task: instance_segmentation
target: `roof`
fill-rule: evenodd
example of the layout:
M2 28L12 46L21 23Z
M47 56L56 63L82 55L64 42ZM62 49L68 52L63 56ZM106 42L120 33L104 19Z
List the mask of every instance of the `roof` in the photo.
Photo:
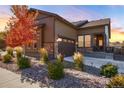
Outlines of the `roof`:
M63 18L57 14L45 11L32 8L30 8L30 11L37 11L42 14L42 13L50 16L53 16L59 20L62 21L67 24L73 27L74 28L75 28L77 27L70 22Z
M80 21L72 22L72 24L78 27L79 27L87 23L89 21L87 20L82 20Z
M110 24L110 19L108 18L104 19L103 19L92 21L88 22L80 27L81 28L92 27L96 26L100 26Z
M57 14L45 11L32 8L30 8L30 11L37 11L42 14L42 13L48 15L48 16L52 16L65 23L76 29L84 28L89 27L102 26L103 25L110 24L110 18L102 19L93 21L83 20L74 22L70 22L63 18Z

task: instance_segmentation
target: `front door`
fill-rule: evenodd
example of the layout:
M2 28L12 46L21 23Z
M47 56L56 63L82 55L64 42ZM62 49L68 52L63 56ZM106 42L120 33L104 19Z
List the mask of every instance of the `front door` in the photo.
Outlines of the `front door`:
M94 35L94 43L93 41L94 50L99 51L103 51L104 49L104 38L102 34L98 34L100 35Z

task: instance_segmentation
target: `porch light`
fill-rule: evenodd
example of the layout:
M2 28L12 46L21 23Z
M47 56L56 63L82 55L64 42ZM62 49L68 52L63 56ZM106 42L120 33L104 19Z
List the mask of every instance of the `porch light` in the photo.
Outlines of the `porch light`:
M61 42L62 40L62 38L58 38L57 41L57 42Z
M76 42L75 45L78 45L78 42Z

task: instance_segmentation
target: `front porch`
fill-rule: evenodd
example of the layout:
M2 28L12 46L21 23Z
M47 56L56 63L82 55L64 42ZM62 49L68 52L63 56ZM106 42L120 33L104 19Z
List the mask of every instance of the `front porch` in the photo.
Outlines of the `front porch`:
M82 53L87 52L95 52L93 51L98 52L104 52L107 46L108 46L107 43L106 37L104 33L96 33L94 34L87 34L89 35L85 34L87 35L82 35L78 36L78 42L77 51L84 52Z

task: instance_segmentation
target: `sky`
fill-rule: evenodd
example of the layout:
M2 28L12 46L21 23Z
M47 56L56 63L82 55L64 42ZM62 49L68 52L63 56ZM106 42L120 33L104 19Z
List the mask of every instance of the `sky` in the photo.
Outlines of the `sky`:
M107 5L91 5L87 6L89 5L85 5L79 6L81 5L73 6L68 5L66 6L58 6L48 5L50 6L42 5L32 5L28 7L30 8L34 8L46 11L55 13L59 15L67 20L71 22L82 20L89 20L89 21L102 19L106 18L110 18L111 20L111 33L112 33L110 41L112 42L119 41L121 42L124 41L124 6L120 6L114 5L116 6L109 5L111 6ZM9 18L11 17L12 13L10 10L10 6L1 5L0 8L0 31L3 31Z

